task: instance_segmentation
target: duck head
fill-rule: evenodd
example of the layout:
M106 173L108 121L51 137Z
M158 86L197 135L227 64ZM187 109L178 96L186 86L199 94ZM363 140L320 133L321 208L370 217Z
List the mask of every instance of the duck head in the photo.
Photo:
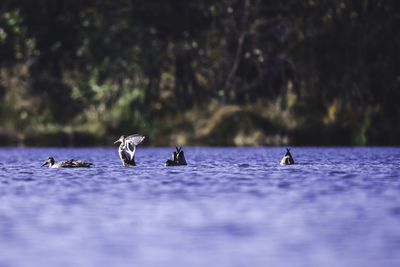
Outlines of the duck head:
M49 157L41 166L42 167L48 164L50 164L51 167L54 163L55 162L53 157Z
M119 143L124 144L126 136L125 135L121 135L121 137L113 143L115 144Z

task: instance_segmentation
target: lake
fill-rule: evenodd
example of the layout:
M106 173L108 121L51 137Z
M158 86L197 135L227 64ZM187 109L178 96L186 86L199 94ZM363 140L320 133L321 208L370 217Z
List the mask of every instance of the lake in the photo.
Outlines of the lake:
M118 156L117 147L109 148L0 148L0 266L254 266L400 266L400 148L382 147L320 147L294 147L291 151L297 165L281 166L279 162L287 150L283 147L239 148L213 148L189 147L184 149L188 166L164 167L164 162L172 156L173 148L138 148L136 152L136 167L123 167ZM53 169L40 166L51 155L58 161L74 158L94 162L93 168Z

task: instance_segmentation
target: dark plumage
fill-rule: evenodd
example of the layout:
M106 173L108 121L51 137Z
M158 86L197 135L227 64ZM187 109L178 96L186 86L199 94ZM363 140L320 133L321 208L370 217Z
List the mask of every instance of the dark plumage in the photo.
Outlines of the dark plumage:
M184 153L181 146L180 148L176 147L176 153L174 150L173 155L173 160L167 160L165 164L165 166L176 166L187 165L187 163L185 159Z
M292 156L290 152L290 150L291 149L287 148L287 151L285 155L282 159L280 164L283 165L290 165L295 163Z

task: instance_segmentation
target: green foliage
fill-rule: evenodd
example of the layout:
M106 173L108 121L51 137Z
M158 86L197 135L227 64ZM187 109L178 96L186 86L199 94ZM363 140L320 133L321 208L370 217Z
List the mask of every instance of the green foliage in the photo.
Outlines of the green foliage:
M276 144L287 138L292 144L334 144L355 145L398 144L400 110L396 108L400 90L399 22L400 18L400 2L379 0L302 1L220 0L178 1L148 0L49 1L3 0L0 6L0 115L4 118L0 123L0 136L17 136L13 143L31 144L41 136L55 136L67 141L55 144L76 144L92 136L96 142L90 144L102 144L123 133L142 132L151 137L157 137L157 145L166 145L179 139L178 132L186 136L185 141L197 144L230 145L251 143L253 133L258 132L255 144ZM213 113L203 112L211 107L211 103L217 103L219 110L234 105L240 109L224 120L212 122ZM200 125L212 129L206 134L190 134ZM193 119L195 112L198 117L208 114L209 122ZM270 142L272 134L282 137ZM256 103L268 103L263 106Z

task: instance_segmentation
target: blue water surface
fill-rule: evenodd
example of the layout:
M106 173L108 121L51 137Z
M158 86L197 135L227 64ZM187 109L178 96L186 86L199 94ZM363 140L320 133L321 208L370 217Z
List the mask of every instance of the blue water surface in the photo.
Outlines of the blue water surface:
M188 166L164 167L163 163L172 156L173 148L138 148L136 154L137 167L123 167L115 148L0 148L0 266L244 266L400 266L400 148L310 148L306 147L292 148L292 154L297 164L290 166L278 165L286 150L282 147L262 148L184 148ZM56 161L74 158L94 162L93 168L61 169L40 168L41 163L51 155Z

